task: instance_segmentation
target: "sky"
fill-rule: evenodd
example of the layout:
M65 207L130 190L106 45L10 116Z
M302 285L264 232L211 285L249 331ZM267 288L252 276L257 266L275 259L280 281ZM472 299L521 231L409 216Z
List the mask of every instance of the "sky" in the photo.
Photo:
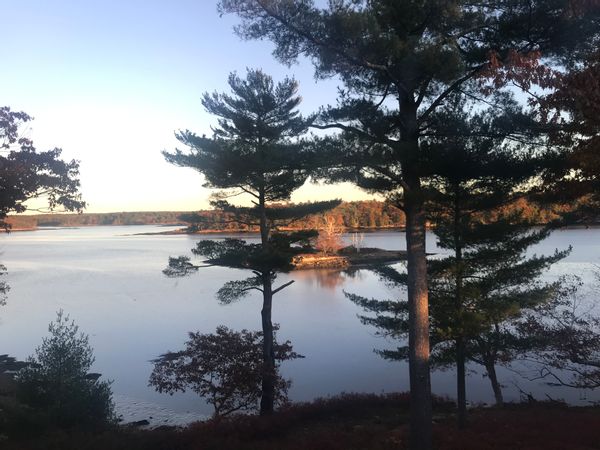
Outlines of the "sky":
M323 105L336 103L336 80L315 81L311 64L305 60L291 67L282 66L270 55L274 45L265 41L243 41L232 32L238 18L231 16L218 17L215 0L114 0L92 1L70 0L0 0L2 15L2 34L0 82L0 106L10 106L12 110L24 111L35 118L23 131L23 135L33 139L39 151L62 147L64 159L80 160L81 193L88 204L87 212L171 210L186 211L208 208L210 190L202 187L203 177L195 170L168 165L161 154L162 150L186 149L174 138L174 131L188 129L200 134L210 134L210 126L216 123L215 118L204 112L199 99L204 92L228 92L227 77L232 70L243 76L247 68L261 68L277 81L291 74L300 82L301 111L307 115ZM329 186L305 186L292 196L293 202L333 198L348 200L372 198L350 184Z

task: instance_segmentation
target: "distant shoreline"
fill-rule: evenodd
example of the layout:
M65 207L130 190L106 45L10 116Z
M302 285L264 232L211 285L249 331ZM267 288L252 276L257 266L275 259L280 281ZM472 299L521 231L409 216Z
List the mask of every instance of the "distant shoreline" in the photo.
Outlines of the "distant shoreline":
M231 228L236 218L229 213L216 210L201 210L199 211L144 211L97 213L59 213L24 215L11 215L5 220L13 227L10 231L33 231L39 229L56 229L97 226L140 226L181 227L182 229L163 232L142 233L167 235L190 234L240 233L251 233L256 231L246 226ZM286 230L320 229L326 218L335 220L336 225L350 232L397 231L405 231L405 217L403 212L392 204L375 200L343 202L335 208L325 213L309 216L296 222ZM510 213L518 210L532 223L536 223L540 226L551 223L560 217L556 211L569 212L568 206L543 207L522 199L504 207L498 213ZM593 221L566 227L574 229L598 227L600 222ZM197 227L198 231L190 232L183 228L190 226ZM485 221L494 219L481 216Z
M173 230L146 232L129 234L132 236L173 235L203 235L226 234L259 234L258 230L238 229L210 229L194 231L188 231L184 224L159 224L150 223L146 224L99 224L67 225L10 228L8 231L0 229L0 233L9 234L15 232L47 231L99 227L138 227L145 226L168 227L174 227L179 226L180 228ZM359 228L348 228L344 229L343 233L368 233L385 231L394 232L392 231L405 232L405 226L391 226L389 227ZM600 223L592 223L590 224L584 224L572 225L556 228L556 230L589 229L596 229L600 228ZM284 228L280 231L295 231L304 230L308 228ZM542 226L545 224L538 224L537 226Z
M229 229L225 230L215 229L200 230L191 232L184 228L181 229L164 231L152 232L136 233L133 235L201 235L208 234L206 235L215 234L259 234L259 230L237 229ZM349 228L344 230L344 233L367 233L381 231L405 231L405 227L378 227L374 228ZM304 230L307 228L283 228L279 231L299 231Z

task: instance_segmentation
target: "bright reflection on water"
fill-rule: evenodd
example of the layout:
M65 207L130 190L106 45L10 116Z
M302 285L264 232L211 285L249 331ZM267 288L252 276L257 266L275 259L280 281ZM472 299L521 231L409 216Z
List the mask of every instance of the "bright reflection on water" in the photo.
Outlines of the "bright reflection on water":
M181 414L173 420L185 421L196 415L210 414L211 408L194 394L165 395L157 393L146 385L152 366L148 361L166 351L181 349L189 331L212 332L220 323L235 329L259 329L261 300L257 294L232 305L221 306L213 295L225 281L246 276L243 271L212 267L201 269L199 273L183 279L168 279L161 274L169 256L186 255L198 239L224 237L220 235L199 236L131 235L135 233L166 230L158 227L139 226L135 227L98 227L17 232L0 236L0 261L8 267L7 280L11 287L7 306L0 308L0 352L23 358L31 354L47 333L47 326L59 309L65 310L89 336L96 355L94 370L114 381L113 388L120 412L130 421L153 416L155 422L162 422L174 413ZM295 349L307 358L284 363L283 374L293 379L292 400L304 400L344 392L388 392L408 389L407 364L385 361L372 352L374 348L390 348L395 344L375 336L375 329L361 325L356 315L362 311L344 297L343 290L380 299L398 296L370 272L362 270L351 275L333 271L305 271L279 276L276 286L292 278L297 281L274 298L273 321L280 324L279 338L292 340ZM573 245L573 253L547 276L552 278L564 273L577 273L589 282L600 254L600 229L558 231L533 250L540 255ZM509 371L500 370L507 400L516 400L520 396L513 383L539 397L565 398L573 402L599 400L598 393L585 393L526 382ZM365 233L364 246L397 249L404 249L404 234L395 232ZM472 373L468 381L468 399L473 402L491 402L493 398L489 383L480 373ZM433 389L438 394L454 397L454 379L452 371L433 373ZM428 252L438 252L433 237L429 235Z

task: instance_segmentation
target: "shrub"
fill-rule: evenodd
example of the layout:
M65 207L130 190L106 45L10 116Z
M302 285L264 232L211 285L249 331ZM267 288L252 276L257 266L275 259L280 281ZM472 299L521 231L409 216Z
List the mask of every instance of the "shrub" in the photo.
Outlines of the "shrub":
M79 328L63 312L59 310L56 320L49 325L50 336L43 339L41 346L36 349L35 355L29 358L27 367L18 372L15 378L17 383L17 400L46 416L51 425L66 428L77 426L90 426L106 424L114 420L112 397L110 382L99 380L100 374L88 373L94 361L93 352L87 335L79 332Z
M206 399L214 408L214 418L241 411L256 410L261 396L262 364L262 333L245 330L238 332L231 330L224 326L219 326L214 334L189 333L189 339L184 350L179 352L169 352L152 361L155 365L148 384L155 387L157 391L172 394L178 391L184 392L190 389ZM274 345L275 358L276 362L303 357L293 352L290 342ZM277 374L276 387L276 403L281 404L287 403L287 392L291 382Z

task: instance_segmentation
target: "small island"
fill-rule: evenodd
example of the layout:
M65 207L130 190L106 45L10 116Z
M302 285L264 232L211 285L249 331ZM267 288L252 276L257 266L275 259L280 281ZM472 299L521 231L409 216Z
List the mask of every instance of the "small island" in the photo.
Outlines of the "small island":
M364 267L376 264L386 264L398 262L406 259L406 251L387 250L376 248L363 248L357 249L351 245L338 251L336 254L326 255L319 253L304 253L296 256L291 260L295 270L312 269L345 269L351 267Z

